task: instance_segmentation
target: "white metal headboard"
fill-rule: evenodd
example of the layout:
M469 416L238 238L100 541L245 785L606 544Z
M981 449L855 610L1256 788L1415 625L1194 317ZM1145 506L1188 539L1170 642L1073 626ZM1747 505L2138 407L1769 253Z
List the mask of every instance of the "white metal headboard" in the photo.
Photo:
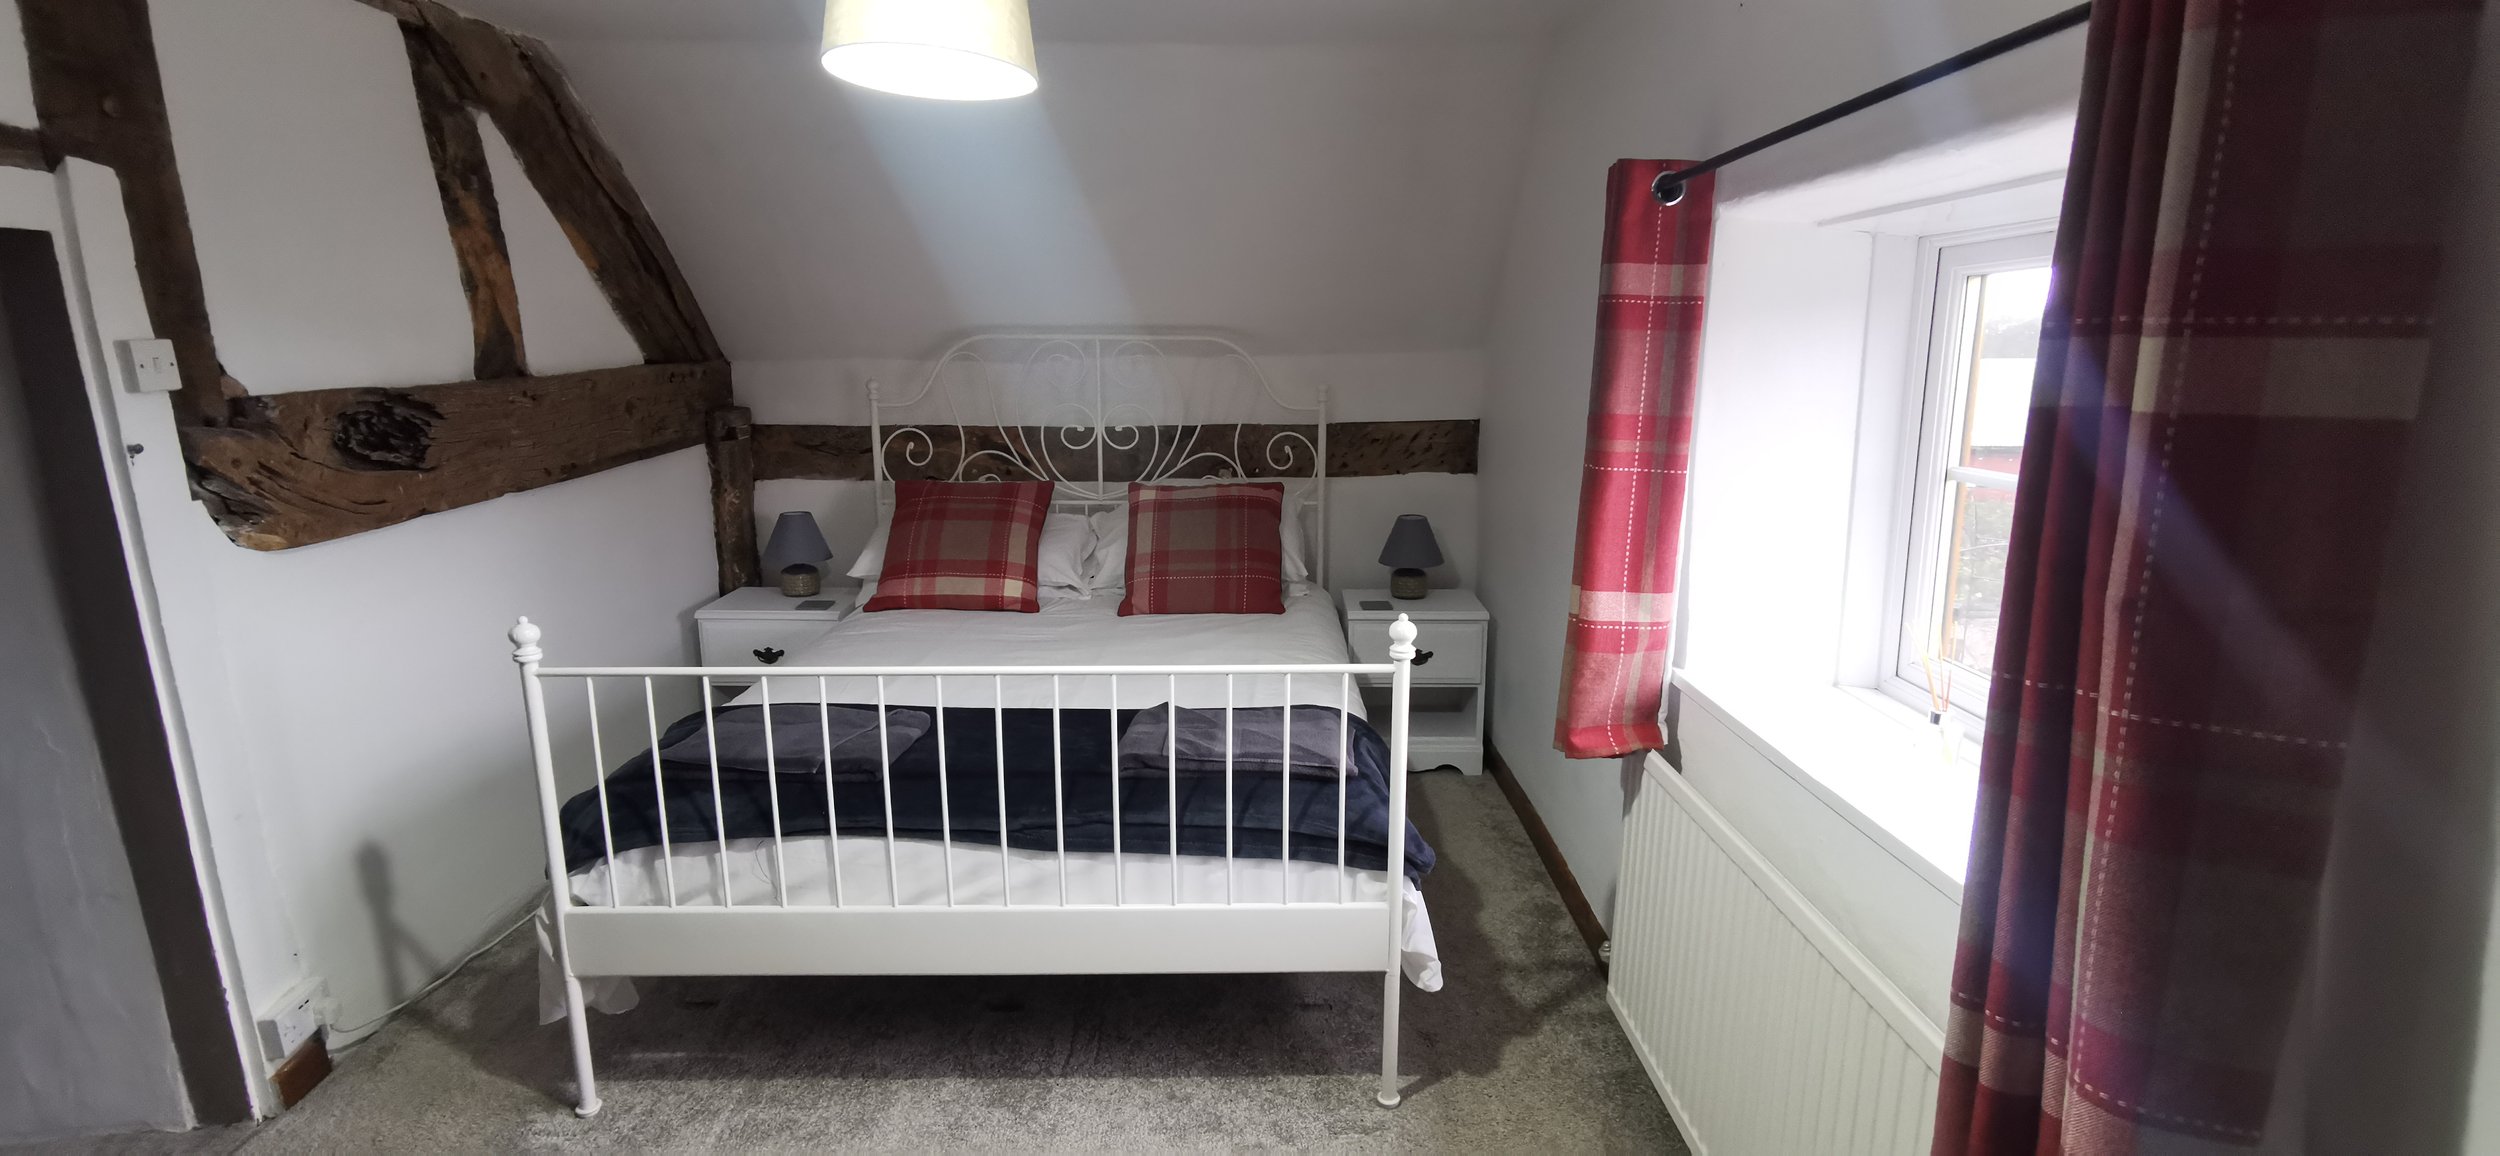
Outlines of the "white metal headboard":
M1288 498L1310 514L1304 520L1315 574L1326 574L1327 415L1325 385L1306 403L1283 397L1254 358L1232 340L1210 334L981 333L958 340L936 359L913 392L893 397L871 380L872 456L881 505L890 505L895 473L957 481L1047 480L1055 483L1057 507L1098 508L1125 498L1127 483L1226 477L1287 482Z

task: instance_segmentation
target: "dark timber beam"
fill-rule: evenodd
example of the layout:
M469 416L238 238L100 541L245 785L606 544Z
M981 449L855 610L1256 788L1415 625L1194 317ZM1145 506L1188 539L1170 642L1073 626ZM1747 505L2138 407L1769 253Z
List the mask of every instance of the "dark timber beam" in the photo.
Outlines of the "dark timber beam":
M1478 421L1331 422L1329 426L1329 476L1342 478L1427 473L1473 474L1477 470ZM1305 442L1316 445L1316 425L1207 424L1159 427L1127 451L1110 450L1102 457L1103 472L1114 478L1133 478L1146 470L1150 453L1176 460L1170 449L1189 437L1197 450L1225 453L1249 478L1309 476L1311 464ZM873 477L870 427L830 425L760 425L755 427L755 475L762 479L868 480ZM932 430L926 464L907 466L898 455L889 458L889 467L899 479L952 478L966 453L1003 452L1019 457L1048 451L1056 476L1077 482L1096 478L1096 451L1065 449L1056 427L1022 427L1011 432L989 427L965 427L960 441L955 426ZM1299 453L1270 457L1270 439L1281 434L1297 435L1280 445ZM887 428L888 439L915 439L914 426Z
M468 102L485 110L512 148L529 177L650 362L720 361L721 350L658 230L618 162L591 125L552 54L543 45L426 0L415 0L415 7Z
M54 170L57 160L38 130L14 125L0 125L0 166L46 171Z
M527 372L518 299L495 192L476 115L461 98L433 36L421 27L402 25L419 112L463 286L472 316L475 377L481 380L526 376Z
M737 588L759 584L760 572L753 507L756 476L754 426L750 411L742 407L728 407L711 412L708 427L719 588L723 595Z
M341 537L710 442L707 415L730 405L729 369L661 237L544 47L423 0L365 0L403 24L418 103L472 313L478 380L398 389L339 389L253 397L225 373L218 357L174 149L146 0L18 0L41 132L0 127L0 163L49 165L67 155L113 168L120 182L150 327L175 343L183 384L173 403L195 495L233 541L272 551ZM529 378L508 255L473 107L492 117L641 349L648 365ZM752 517L716 527L724 556L752 553Z
M279 550L340 538L430 514L582 476L707 442L707 417L729 403L729 367L724 363L625 367L543 377L430 385L407 389L357 388L283 393L238 399L229 425L184 429L183 444L204 500L228 537L255 550Z
M224 420L226 396L242 390L226 378L216 352L183 189L177 170L146 0L17 0L41 131L55 155L86 159L112 168L119 177L140 283L152 328L175 345L183 385L174 400L177 422L187 426L216 425Z

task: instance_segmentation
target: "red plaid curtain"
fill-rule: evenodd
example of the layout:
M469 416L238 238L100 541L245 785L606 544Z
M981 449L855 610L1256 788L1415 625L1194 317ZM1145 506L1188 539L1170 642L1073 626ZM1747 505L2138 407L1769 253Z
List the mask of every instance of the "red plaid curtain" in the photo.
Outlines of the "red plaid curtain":
M1656 174L1691 162L1622 159L1610 169L1594 373L1555 744L1569 758L1609 757L1665 746L1662 719L1710 245L1714 180L1708 175L1691 181L1679 205L1661 206L1650 191Z
M2448 171L2480 0L2098 0L2013 530L1933 1151L1941 1154L2190 1152L2260 1141L2298 976L2303 969L2407 431L2422 379Z

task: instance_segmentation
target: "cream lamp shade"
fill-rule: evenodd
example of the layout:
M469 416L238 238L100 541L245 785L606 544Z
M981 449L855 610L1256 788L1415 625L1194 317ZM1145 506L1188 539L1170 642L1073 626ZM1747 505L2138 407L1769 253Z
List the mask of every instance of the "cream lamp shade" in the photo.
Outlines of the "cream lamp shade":
M970 101L1003 99L1031 94L1039 85L1026 0L827 0L821 63L835 77L867 88L914 97Z

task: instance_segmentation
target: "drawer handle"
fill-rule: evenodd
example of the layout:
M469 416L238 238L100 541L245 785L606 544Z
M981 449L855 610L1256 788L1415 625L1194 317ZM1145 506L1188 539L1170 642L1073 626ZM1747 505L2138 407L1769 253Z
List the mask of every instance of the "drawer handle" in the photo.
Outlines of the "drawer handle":
M1429 662L1435 654L1430 650L1419 650L1411 661L1413 666L1419 667Z
M762 663L768 665L776 663L785 656L785 652L779 648L765 647L752 650L754 657Z

